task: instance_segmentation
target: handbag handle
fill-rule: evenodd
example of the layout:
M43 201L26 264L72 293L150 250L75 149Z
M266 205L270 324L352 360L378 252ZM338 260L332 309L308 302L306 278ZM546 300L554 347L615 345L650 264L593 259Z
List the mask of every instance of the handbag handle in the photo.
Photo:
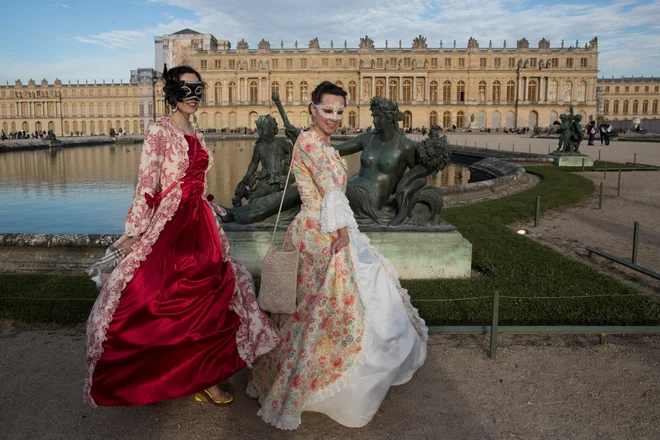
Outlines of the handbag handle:
M296 147L297 141L293 146L291 153L291 160L284 187L282 196L273 232L270 244L271 247L273 244L277 229L285 196L292 169L294 158L294 154Z

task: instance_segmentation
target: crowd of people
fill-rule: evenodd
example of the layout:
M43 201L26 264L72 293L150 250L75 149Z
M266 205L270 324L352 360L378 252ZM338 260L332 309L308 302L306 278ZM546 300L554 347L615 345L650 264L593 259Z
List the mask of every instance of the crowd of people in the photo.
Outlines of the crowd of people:
M0 130L0 139L3 141L7 140L20 139L42 139L47 136L47 132L42 130L33 132L26 132L25 130L19 131L14 132L14 130L6 134L4 130Z

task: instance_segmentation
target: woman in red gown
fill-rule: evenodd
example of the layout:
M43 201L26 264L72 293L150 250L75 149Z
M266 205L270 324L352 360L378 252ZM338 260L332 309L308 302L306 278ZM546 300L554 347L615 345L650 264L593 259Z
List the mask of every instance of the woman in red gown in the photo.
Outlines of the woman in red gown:
M199 74L191 67L181 66L164 72L166 101L172 106L173 115L152 125L145 136L135 197L128 214L125 234L107 251L106 266L96 264L91 271L102 288L87 323L87 372L84 394L84 401L93 406L128 406L149 404L195 394L197 401L218 404L230 403L234 398L216 386L277 345L279 338L274 326L256 305L252 279L244 266L230 255L228 243L214 212L219 213L223 209L211 203L212 197L206 195L206 173L213 162L200 133L195 131L188 119L196 111L203 92L203 83Z

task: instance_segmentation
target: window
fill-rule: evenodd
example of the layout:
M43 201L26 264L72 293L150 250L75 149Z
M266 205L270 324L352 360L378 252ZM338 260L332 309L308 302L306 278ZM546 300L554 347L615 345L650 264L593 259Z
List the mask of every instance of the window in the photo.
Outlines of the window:
M443 128L449 128L451 125L451 114L449 111L445 111L443 114Z
M494 65L496 68L500 68L501 66L501 58L498 57L494 59Z
M551 102L557 102L558 98L558 82L556 81L551 81L548 88L548 100Z
M618 114L619 112L619 101L617 100L615 100L613 104L613 113Z
M409 80L404 80L403 85L403 100L404 102L408 102L412 101L412 82ZM420 97L417 97L418 100L421 100Z
M639 103L636 99L635 101L634 99L632 109L633 113L638 113L639 109Z
M201 60L201 69L203 70L207 69L207 60Z
M343 82L339 80L335 82L336 85L343 88L344 86L343 87Z
M348 122L349 120L349 126L354 129L357 125L356 120L356 113L355 111L351 111L349 114Z
M77 92L76 90L72 90L71 95L72 97L76 97L77 96Z
M231 69L235 69L236 67L236 60L232 59L230 60L229 61L229 68Z
M642 106L642 113L648 113L648 108L649 108L648 104L648 100L644 100Z
M429 119L429 127L432 127L437 125L437 113L436 111L432 111L430 114Z
M272 60L271 64L273 69L278 69L279 67L279 60L277 59L272 59Z
M479 82L478 89L478 97L480 102L485 102L487 98L486 97L486 91L487 85L486 81L483 81L483 80Z
M376 86L375 95L380 97L383 98L385 97L384 90L385 85L383 80L380 79L376 81Z
M507 82L506 97L506 101L512 102L515 101L516 97L515 90L515 85L514 81L511 80Z
M645 92L649 92L650 87L649 86L645 86Z
M357 64L356 59L357 58L351 58L350 57L349 62L350 67L356 67Z
M438 102L438 85L437 81L432 81L430 84L430 102L434 104Z
M615 93L619 93L620 92L620 88L621 87L617 86L615 88Z
M609 110L610 104L608 100L605 100L604 103L604 113L607 114L609 113Z
M222 60L217 59L215 60L214 61L214 65L215 69L221 69L222 67Z
M653 114L657 114L658 112L658 100L654 100L653 103L652 112Z
M511 68L515 68L516 66L516 59L514 58L509 58L508 63L508 67Z
M605 90L608 94L610 92L610 88L608 85L605 89Z
M460 111L457 113L457 117L456 122L457 128L462 128L464 127L465 119L464 112Z
M655 86L655 92L659 92L660 90L660 86Z
M458 59L458 63L459 67L465 67L465 58L462 57Z
M635 91L637 94L640 90L640 87L639 86L635 86Z
M496 102L502 101L501 100L501 85L500 81L496 80L493 84L492 91L492 100Z
M215 89L214 102L219 103L221 103L223 98L222 95L222 83L218 82L216 82L215 85Z
M527 98L528 101L532 101L533 102L537 101L537 84L535 80L532 80L528 82Z
M271 94L279 93L279 84L277 81L273 81L271 85Z
M559 58L552 58L552 68L558 68L559 66Z
M404 58L404 67L409 67L407 68L411 67L411 58L406 58L408 57Z
M585 57L581 58L581 68L587 68L588 66L588 58L583 58Z
M433 68L437 68L438 66L438 59L436 58L432 58L431 61L431 67Z
M338 57L336 59L336 67L341 67L342 65L342 58ZM381 61L381 68L382 66L382 59L380 59Z
M292 102L294 101L293 82L289 81L285 84L286 90L286 102Z
M451 68L452 66L452 61L451 63L452 59L450 58L445 58L445 68Z
M462 80L457 83L457 101L460 102L465 102L465 84Z
M302 58L300 61L301 66L299 66L303 69L306 69L307 67L307 60L306 58Z
M487 65L487 58L483 57L481 58L480 59L480 66L481 68L485 68Z
M451 82L448 80L443 83L443 100L446 104L447 103L451 101Z
M529 66L532 67L537 67L537 58L530 58L529 61Z
M624 100L623 105L623 113L628 113L629 111L629 102L628 100Z
M567 58L566 61L566 68L572 68L573 66L573 58Z
M585 102L586 100L586 91L587 85L585 81L581 81L578 86L578 94L577 98L578 102Z
M293 66L293 59L291 58L287 58L286 61L286 68L291 69Z
M564 92L563 101L566 102L571 102L572 100L572 84L569 80L564 83Z
M329 62L328 58L322 58L322 67L326 67L327 69L328 65L328 61Z
M237 86L235 82L231 82L229 85L229 104L235 104L237 101Z
M349 102L355 102L357 99L357 85L355 81L351 81L349 84L348 89L348 98Z
M253 104L258 102L258 86L257 81L251 81L249 85L249 102Z
M398 81L393 79L389 81L389 99L396 101L398 100Z
M257 67L257 60L255 59L251 59L250 62L250 68L252 69L256 69Z
M398 59L395 57L391 57L390 62L391 67L396 67L398 64Z
M302 81L300 84L300 100L304 102L310 101L309 100L308 91L308 85L306 81Z
M629 86L625 86L625 91L627 94L630 90Z

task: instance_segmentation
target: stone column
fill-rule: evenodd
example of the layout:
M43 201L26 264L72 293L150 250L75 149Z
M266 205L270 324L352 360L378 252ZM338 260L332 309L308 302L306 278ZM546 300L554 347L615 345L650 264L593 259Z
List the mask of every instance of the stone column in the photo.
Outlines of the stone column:
M542 75L539 80L538 99L539 102L543 102L544 100L543 96L544 94L544 78Z
M385 91L385 98L390 99L391 99L389 88L390 77L388 76L386 76L385 80L386 84Z
M369 99L368 100L375 95L375 76L372 76L371 78L372 82L371 95L372 96L367 98ZM387 89L385 91L387 94Z
M224 98L227 97L228 99L229 93L228 85L228 81L226 78L223 82L223 90L221 98L222 103L223 103L228 101L229 100Z
M403 77L400 76L398 80L398 91L397 102L401 102L403 97L402 94L402 89Z
M524 77L524 101L527 102L529 98L528 93L529 79L528 77Z

